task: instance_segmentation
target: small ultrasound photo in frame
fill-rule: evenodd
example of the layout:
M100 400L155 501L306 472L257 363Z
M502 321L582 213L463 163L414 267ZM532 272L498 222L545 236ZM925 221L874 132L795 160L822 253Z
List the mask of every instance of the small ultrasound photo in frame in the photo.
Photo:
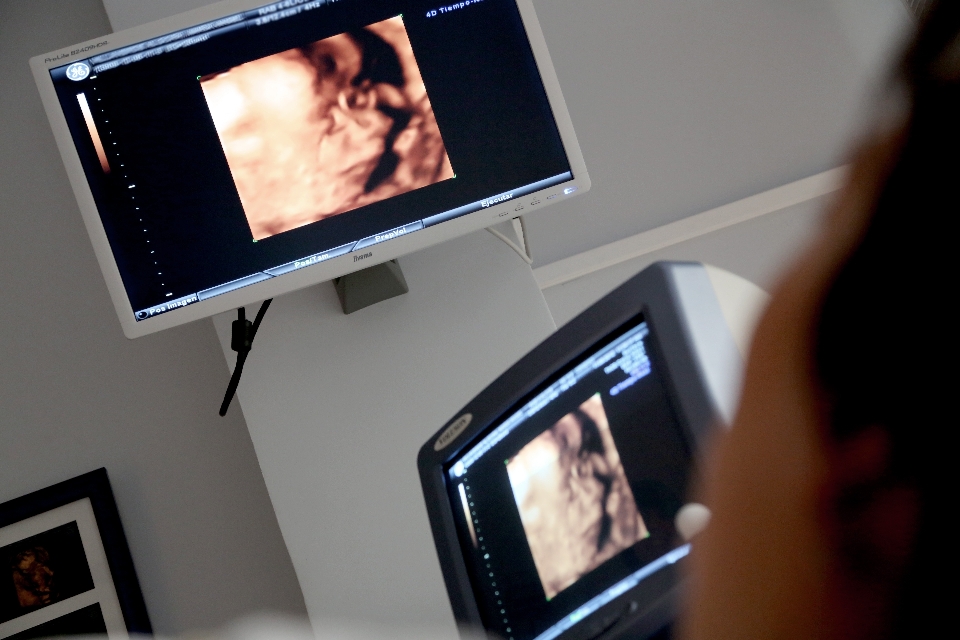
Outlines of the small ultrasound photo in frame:
M70 598L95 588L86 558L77 523L74 521L0 548L0 584L3 591L0 601L0 623Z
M0 505L0 640L104 634L111 638L126 639L132 633L151 633L151 628L105 469L100 469Z

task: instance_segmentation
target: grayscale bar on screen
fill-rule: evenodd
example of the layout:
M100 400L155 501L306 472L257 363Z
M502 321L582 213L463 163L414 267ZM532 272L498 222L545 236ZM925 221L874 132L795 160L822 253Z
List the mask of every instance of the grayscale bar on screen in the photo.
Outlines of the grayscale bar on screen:
M536 637L534 640L552 640L585 618L616 598L634 587L647 577L668 565L673 564L689 554L691 545L688 543L671 551L618 582L587 602Z
M570 171L502 193L423 219L423 226L427 227L486 208L492 207L500 204L572 179L573 175Z
M268 273L261 272L214 287L202 291L197 294L200 300L204 300L213 297L247 286L272 278L273 276Z
M463 483L459 483L458 488L465 517L470 533L474 548L478 548L479 544L477 535L466 492L465 491L465 487Z
M373 245L393 239L424 228L423 221L418 221L412 223L373 235L365 238L356 243L352 250L357 251Z
M279 276L306 267L349 253L357 243L353 242L284 264L273 268L265 269L265 273L275 276Z

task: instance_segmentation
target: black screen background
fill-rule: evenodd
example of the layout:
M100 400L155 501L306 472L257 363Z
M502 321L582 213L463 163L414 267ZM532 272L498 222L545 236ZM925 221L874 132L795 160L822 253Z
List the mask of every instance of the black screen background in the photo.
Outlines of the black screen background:
M569 165L515 3L510 0L483 0L457 11L426 18L437 2L417 0L343 0L270 24L229 33L189 47L106 71L76 83L55 72L52 76L134 311L214 286L570 170ZM254 242L197 77L401 14L457 177ZM85 91L113 168L108 176L102 172L75 97Z
M674 527L674 517L686 494L691 456L666 387L652 332L643 341L651 366L651 372L613 397L608 390L627 376L620 370L605 375L600 367L519 426L470 467L462 478L448 479L448 490L461 544L484 626L506 638L529 640L608 587L681 544ZM516 454L526 444L599 390L611 431L639 510L651 536L616 555L547 602L520 518L504 462ZM505 418L575 366L642 321L636 319L558 373L506 414ZM464 518L458 483L467 485L477 520L481 548L475 550Z

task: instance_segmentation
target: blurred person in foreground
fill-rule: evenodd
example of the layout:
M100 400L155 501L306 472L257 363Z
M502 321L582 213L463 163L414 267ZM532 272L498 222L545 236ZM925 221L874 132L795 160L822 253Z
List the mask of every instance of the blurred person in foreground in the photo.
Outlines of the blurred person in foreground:
M826 221L821 236L784 278L757 330L749 360L741 406L732 431L721 438L708 464L704 495L714 517L694 544L692 593L682 633L689 640L761 638L914 638L939 636L948 629L954 590L950 569L957 559L950 513L955 502L951 435L957 424L956 324L949 309L956 290L948 221L960 211L960 2L941 2L929 9L890 86L900 106L888 111L856 152L847 181Z

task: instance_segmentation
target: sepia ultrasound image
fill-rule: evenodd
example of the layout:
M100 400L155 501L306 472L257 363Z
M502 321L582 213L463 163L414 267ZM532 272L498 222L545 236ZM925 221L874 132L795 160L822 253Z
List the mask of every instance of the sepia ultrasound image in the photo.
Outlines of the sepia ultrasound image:
M0 623L67 599L94 588L93 581L87 561L77 523L72 522L0 548Z
M255 241L451 178L454 173L401 16L259 59L202 78L201 86Z
M612 557L650 535L638 509L612 436L600 394L595 394L525 445L507 464L508 476L526 537L547 599L551 599Z

